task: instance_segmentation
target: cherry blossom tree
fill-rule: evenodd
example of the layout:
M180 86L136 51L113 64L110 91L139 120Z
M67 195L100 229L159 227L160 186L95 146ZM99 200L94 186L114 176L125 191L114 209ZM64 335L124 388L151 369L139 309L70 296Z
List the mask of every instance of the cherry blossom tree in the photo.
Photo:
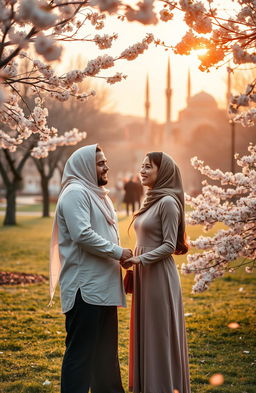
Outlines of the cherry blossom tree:
M255 68L256 60L255 44L256 38L256 4L255 0L228 0L224 1L212 0L149 0L139 1L136 6L125 5L124 2L107 0L109 1L97 1L95 2L106 8L114 4L121 10L123 10L125 16L128 21L138 21L145 24L155 24L160 20L164 22L173 23L177 18L179 13L184 16L183 20L189 29L178 43L165 42L160 37L154 40L157 45L162 45L166 48L171 48L176 53L180 55L188 55L193 51L197 52L199 60L201 61L200 70L209 72L213 67L218 68L224 65L227 66L228 72L232 72L239 67L247 65ZM254 78L245 88L244 92L235 96L231 97L229 112L235 115L234 121L240 122L245 126L249 126L255 124L256 114L256 110L255 106L256 100L256 81ZM240 108L247 108L240 113Z
M21 172L30 155L35 158L40 159L45 158L58 147L74 145L86 137L86 132L73 128L59 135L58 130L55 126L48 126L48 108L49 96L63 103L72 98L84 103L97 93L93 90L80 91L79 84L88 78L100 77L105 79L107 83L113 84L126 78L126 76L118 72L111 76L98 75L101 71L111 68L119 60L124 59L129 61L134 59L145 51L153 40L153 35L149 34L140 42L125 49L115 58L106 54L91 60L81 69L73 69L64 74L59 75L56 71L55 62L60 61L62 53L62 44L66 42L94 42L100 50L108 49L117 38L117 34L107 35L96 34L89 37L86 33L88 26L98 31L103 29L106 16L105 11L112 12L116 10L119 1L95 2L94 6L87 1L45 0L0 0L0 147L2 148L0 164L0 172L6 188L7 208L4 223L8 225L15 224L15 204L16 192L22 179ZM29 97L33 96L33 102L24 98L24 89ZM13 158L12 153L16 152L19 147L19 155ZM25 62L30 65L24 67Z
M227 271L232 272L239 267L243 265L247 265L245 269L249 274L255 265L256 257L256 146L250 144L248 148L249 154L240 158L236 154L237 164L242 170L234 174L230 172L223 173L220 169L213 170L196 157L192 159L192 163L193 167L209 178L219 182L224 187L208 184L206 180L203 181L202 193L196 197L186 196L186 201L193 209L187 216L187 222L192 225L201 224L207 232L210 229L217 223L222 223L228 228L219 230L213 237L201 236L195 240L189 242L191 246L201 250L201 253L190 254L187 258L188 263L182 265L181 271L185 274L191 273L195 273L195 284L193 287L193 293L205 291L211 282L215 279L222 276Z
M213 0L198 1L196 0L184 0L174 1L162 0L164 7L160 12L160 19L167 22L175 18L176 13L181 11L184 15L184 20L189 29L183 37L180 42L173 46L175 53L182 55L188 55L193 51L200 53L198 57L201 62L200 70L209 72L212 67L218 68L226 63L228 72L232 72L241 65L249 65L255 67L256 61L255 43L256 39L256 4L255 0L236 0L221 2ZM255 106L256 100L256 79L253 79L247 86L244 92L231 97L229 112L235 115L234 121L242 123L245 126L250 126L254 124L256 119L256 110ZM168 44L158 39L157 43L168 47ZM248 107L239 114L239 107Z
M68 131L64 136L58 136L58 130L54 127L49 127L47 123L47 97L53 97L63 103L73 96L80 101L85 101L96 94L94 90L84 91L79 91L78 84L87 78L95 77L103 70L113 67L116 62L121 59L132 60L145 51L153 40L153 35L149 34L140 42L125 49L115 58L106 54L88 61L87 65L81 70L72 70L62 75L58 75L50 63L61 59L62 48L60 43L79 41L83 42L92 41L101 51L110 48L113 42L118 38L117 34L109 35L96 34L90 38L86 35L86 28L88 24L94 27L97 31L103 28L106 15L103 11L113 12L117 10L118 1L99 1L91 2L98 8L93 8L90 1L42 0L0 0L0 68L1 72L0 109L0 122L6 126L8 130L0 130L0 147L12 152L32 135L36 135L38 141L31 151L32 156L38 158L46 157L48 152L59 146L71 144L84 138L85 134L77 130ZM28 86L30 90L36 97L33 105L28 108L28 115L26 115L21 105L23 99L20 88L24 85ZM119 72L111 76L99 76L105 78L107 83L113 84L127 77ZM25 73L20 71L22 62L26 60L30 62L30 69Z

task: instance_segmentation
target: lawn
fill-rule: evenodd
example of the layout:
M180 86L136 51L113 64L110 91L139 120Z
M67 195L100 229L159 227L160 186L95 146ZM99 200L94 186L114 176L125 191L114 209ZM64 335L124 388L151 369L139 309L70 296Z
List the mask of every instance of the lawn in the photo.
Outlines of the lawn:
M189 347L192 393L255 393L256 380L255 327L255 290L256 274L246 274L243 269L238 272L229 274L215 282L206 293L195 295L191 294L193 276L181 276L184 300ZM64 318L60 311L59 297L57 292L53 308L48 308L48 283L9 287L0 287L1 310L0 351L1 373L0 392L32 393L59 392L59 377L65 337ZM19 217L17 227L0 228L0 250L1 270L38 273L48 275L48 257L52 218ZM123 382L127 393L128 342L129 330L129 308L119 310L119 350ZM128 236L127 232L128 222L127 218L120 218L120 230L123 246L134 247L134 235ZM222 373L225 379L224 384L218 388L210 386L208 380L213 373ZM198 227L189 227L189 236L196 237L202 229ZM239 322L239 329L231 329L227 326L229 322ZM176 257L176 262L180 266L185 257ZM43 383L50 380L49 385ZM130 295L127 303L130 305Z
M43 209L42 203L36 203L34 204L17 204L17 212L37 212L42 213ZM50 212L54 212L55 210L56 204L54 203L50 203ZM4 212L6 209L6 207L4 206L0 206L0 211Z

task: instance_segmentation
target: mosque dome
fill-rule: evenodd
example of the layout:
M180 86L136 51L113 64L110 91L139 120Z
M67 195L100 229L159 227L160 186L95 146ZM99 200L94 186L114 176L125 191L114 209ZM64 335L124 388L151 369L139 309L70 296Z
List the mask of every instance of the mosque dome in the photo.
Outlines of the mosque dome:
M204 91L202 91L198 93L191 97L190 96L189 102L188 104L192 106L208 107L217 108L217 103L213 96L209 94Z

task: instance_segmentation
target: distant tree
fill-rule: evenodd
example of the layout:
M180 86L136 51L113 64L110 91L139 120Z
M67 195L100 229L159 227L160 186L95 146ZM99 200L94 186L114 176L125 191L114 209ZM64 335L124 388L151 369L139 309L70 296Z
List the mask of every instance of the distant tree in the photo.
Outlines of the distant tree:
M29 145L24 144L24 150L23 154L15 154L15 158L13 155L8 149L2 149L0 152L0 173L2 177L6 192L6 208L4 220L4 225L16 225L16 194L21 185L22 179L22 171L26 162L30 156L31 149L36 145L32 139Z

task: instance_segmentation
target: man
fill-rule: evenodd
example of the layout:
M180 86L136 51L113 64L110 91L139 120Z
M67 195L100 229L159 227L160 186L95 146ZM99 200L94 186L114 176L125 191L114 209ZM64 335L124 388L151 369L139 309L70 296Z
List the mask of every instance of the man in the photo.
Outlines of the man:
M117 347L117 306L125 306L125 297L119 260L123 261L133 255L131 250L121 248L118 244L118 232L116 222L116 215L111 202L104 187L108 181L108 167L104 152L96 145L89 145L81 148L74 152L68 160L65 166L62 181L62 189L57 205L53 236L51 264L51 289L52 295L54 290L58 261L61 267L60 280L62 310L66 316L66 349L63 360L61 382L61 393L88 393L90 388L92 393L124 393L121 381ZM58 237L57 248L60 257L54 252L54 243Z
M124 201L126 205L126 213L128 217L129 215L129 207L131 203L132 213L134 213L135 209L135 204L137 193L137 185L133 180L133 176L131 176L128 182L125 183L124 188L125 192Z

